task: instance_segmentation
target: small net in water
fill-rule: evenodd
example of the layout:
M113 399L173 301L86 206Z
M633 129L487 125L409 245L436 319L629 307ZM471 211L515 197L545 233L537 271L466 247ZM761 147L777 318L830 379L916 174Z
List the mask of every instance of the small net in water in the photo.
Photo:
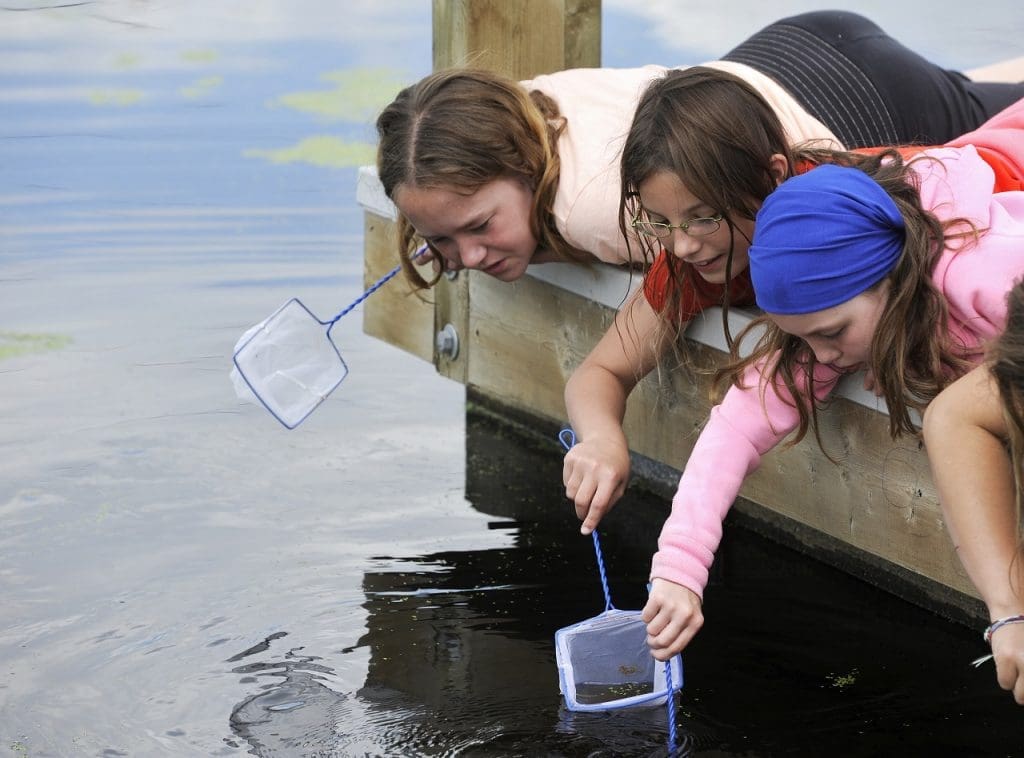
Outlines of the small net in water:
M556 657L559 672L560 688L568 708L574 711L602 711L638 706L657 706L665 704L670 693L666 677L665 664L656 660L651 653L646 640L646 623L642 620L640 611L628 611L610 608L596 616L558 630L555 635ZM683 681L681 657L676 655L670 661L672 692L681 689Z

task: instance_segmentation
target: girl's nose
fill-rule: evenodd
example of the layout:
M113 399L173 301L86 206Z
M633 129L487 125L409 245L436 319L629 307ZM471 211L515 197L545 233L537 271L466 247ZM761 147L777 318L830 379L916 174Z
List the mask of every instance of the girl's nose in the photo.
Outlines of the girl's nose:
M818 342L813 342L810 346L818 362L826 364L833 363L840 357L841 353L834 347L824 343Z
M479 268L486 258L487 249L484 245L475 241L468 241L460 245L459 252L459 257L464 267L470 269L475 269Z
M702 243L699 239L689 235L681 229L676 228L672 230L669 240L671 247L670 251L675 257L685 258L690 256L697 252L701 247Z

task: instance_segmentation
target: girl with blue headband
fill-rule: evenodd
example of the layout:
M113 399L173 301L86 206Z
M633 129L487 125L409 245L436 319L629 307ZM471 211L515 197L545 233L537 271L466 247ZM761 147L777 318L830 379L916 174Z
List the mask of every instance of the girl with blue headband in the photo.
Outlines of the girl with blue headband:
M764 327L751 353L722 372L731 385L722 402L713 409L687 463L652 563L653 587L645 612L655 655L667 657L682 648L702 624L700 600L725 516L747 474L756 468L762 455L796 430L795 442L816 424L815 409L843 375L864 368L888 404L892 434L916 433L910 410L921 411L956 377L981 360L985 343L1001 333L1007 322L1005 294L1024 273L1024 191L993 192L994 172L973 147L930 149L907 165L894 153L857 161L859 166L825 165L788 180L767 197L759 213L748 257L757 305L766 312L736 339Z
M945 388L924 411L923 435L947 525L961 561L988 608L991 622L983 636L992 648L999 684L1012 691L1016 702L1024 705L1024 533L1021 529L1024 492L1024 283L1019 283L1009 292L1007 328L988 349L986 362Z

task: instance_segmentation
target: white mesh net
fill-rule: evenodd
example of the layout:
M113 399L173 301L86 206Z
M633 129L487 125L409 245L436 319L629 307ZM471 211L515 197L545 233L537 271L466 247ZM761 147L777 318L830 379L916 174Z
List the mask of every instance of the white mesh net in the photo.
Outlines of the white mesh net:
M289 430L302 422L344 379L348 370L336 347L330 339L324 323L317 319L299 300L292 298L264 321L251 329L242 338L234 355L234 363L245 384L265 407Z

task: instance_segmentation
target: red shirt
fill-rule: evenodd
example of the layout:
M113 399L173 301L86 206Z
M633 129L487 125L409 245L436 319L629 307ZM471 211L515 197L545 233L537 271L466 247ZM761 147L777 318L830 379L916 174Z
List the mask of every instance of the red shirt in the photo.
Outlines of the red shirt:
M678 317L681 322L690 320L708 307L722 304L726 285L707 282L696 270L693 266L681 261L676 261L675 265L679 267L683 276L680 306ZM669 269L667 253L663 248L655 259L643 282L644 293L646 298L656 312L661 313L665 306L669 287L676 286ZM754 301L754 294L748 268L730 280L729 292L731 305L752 305Z

